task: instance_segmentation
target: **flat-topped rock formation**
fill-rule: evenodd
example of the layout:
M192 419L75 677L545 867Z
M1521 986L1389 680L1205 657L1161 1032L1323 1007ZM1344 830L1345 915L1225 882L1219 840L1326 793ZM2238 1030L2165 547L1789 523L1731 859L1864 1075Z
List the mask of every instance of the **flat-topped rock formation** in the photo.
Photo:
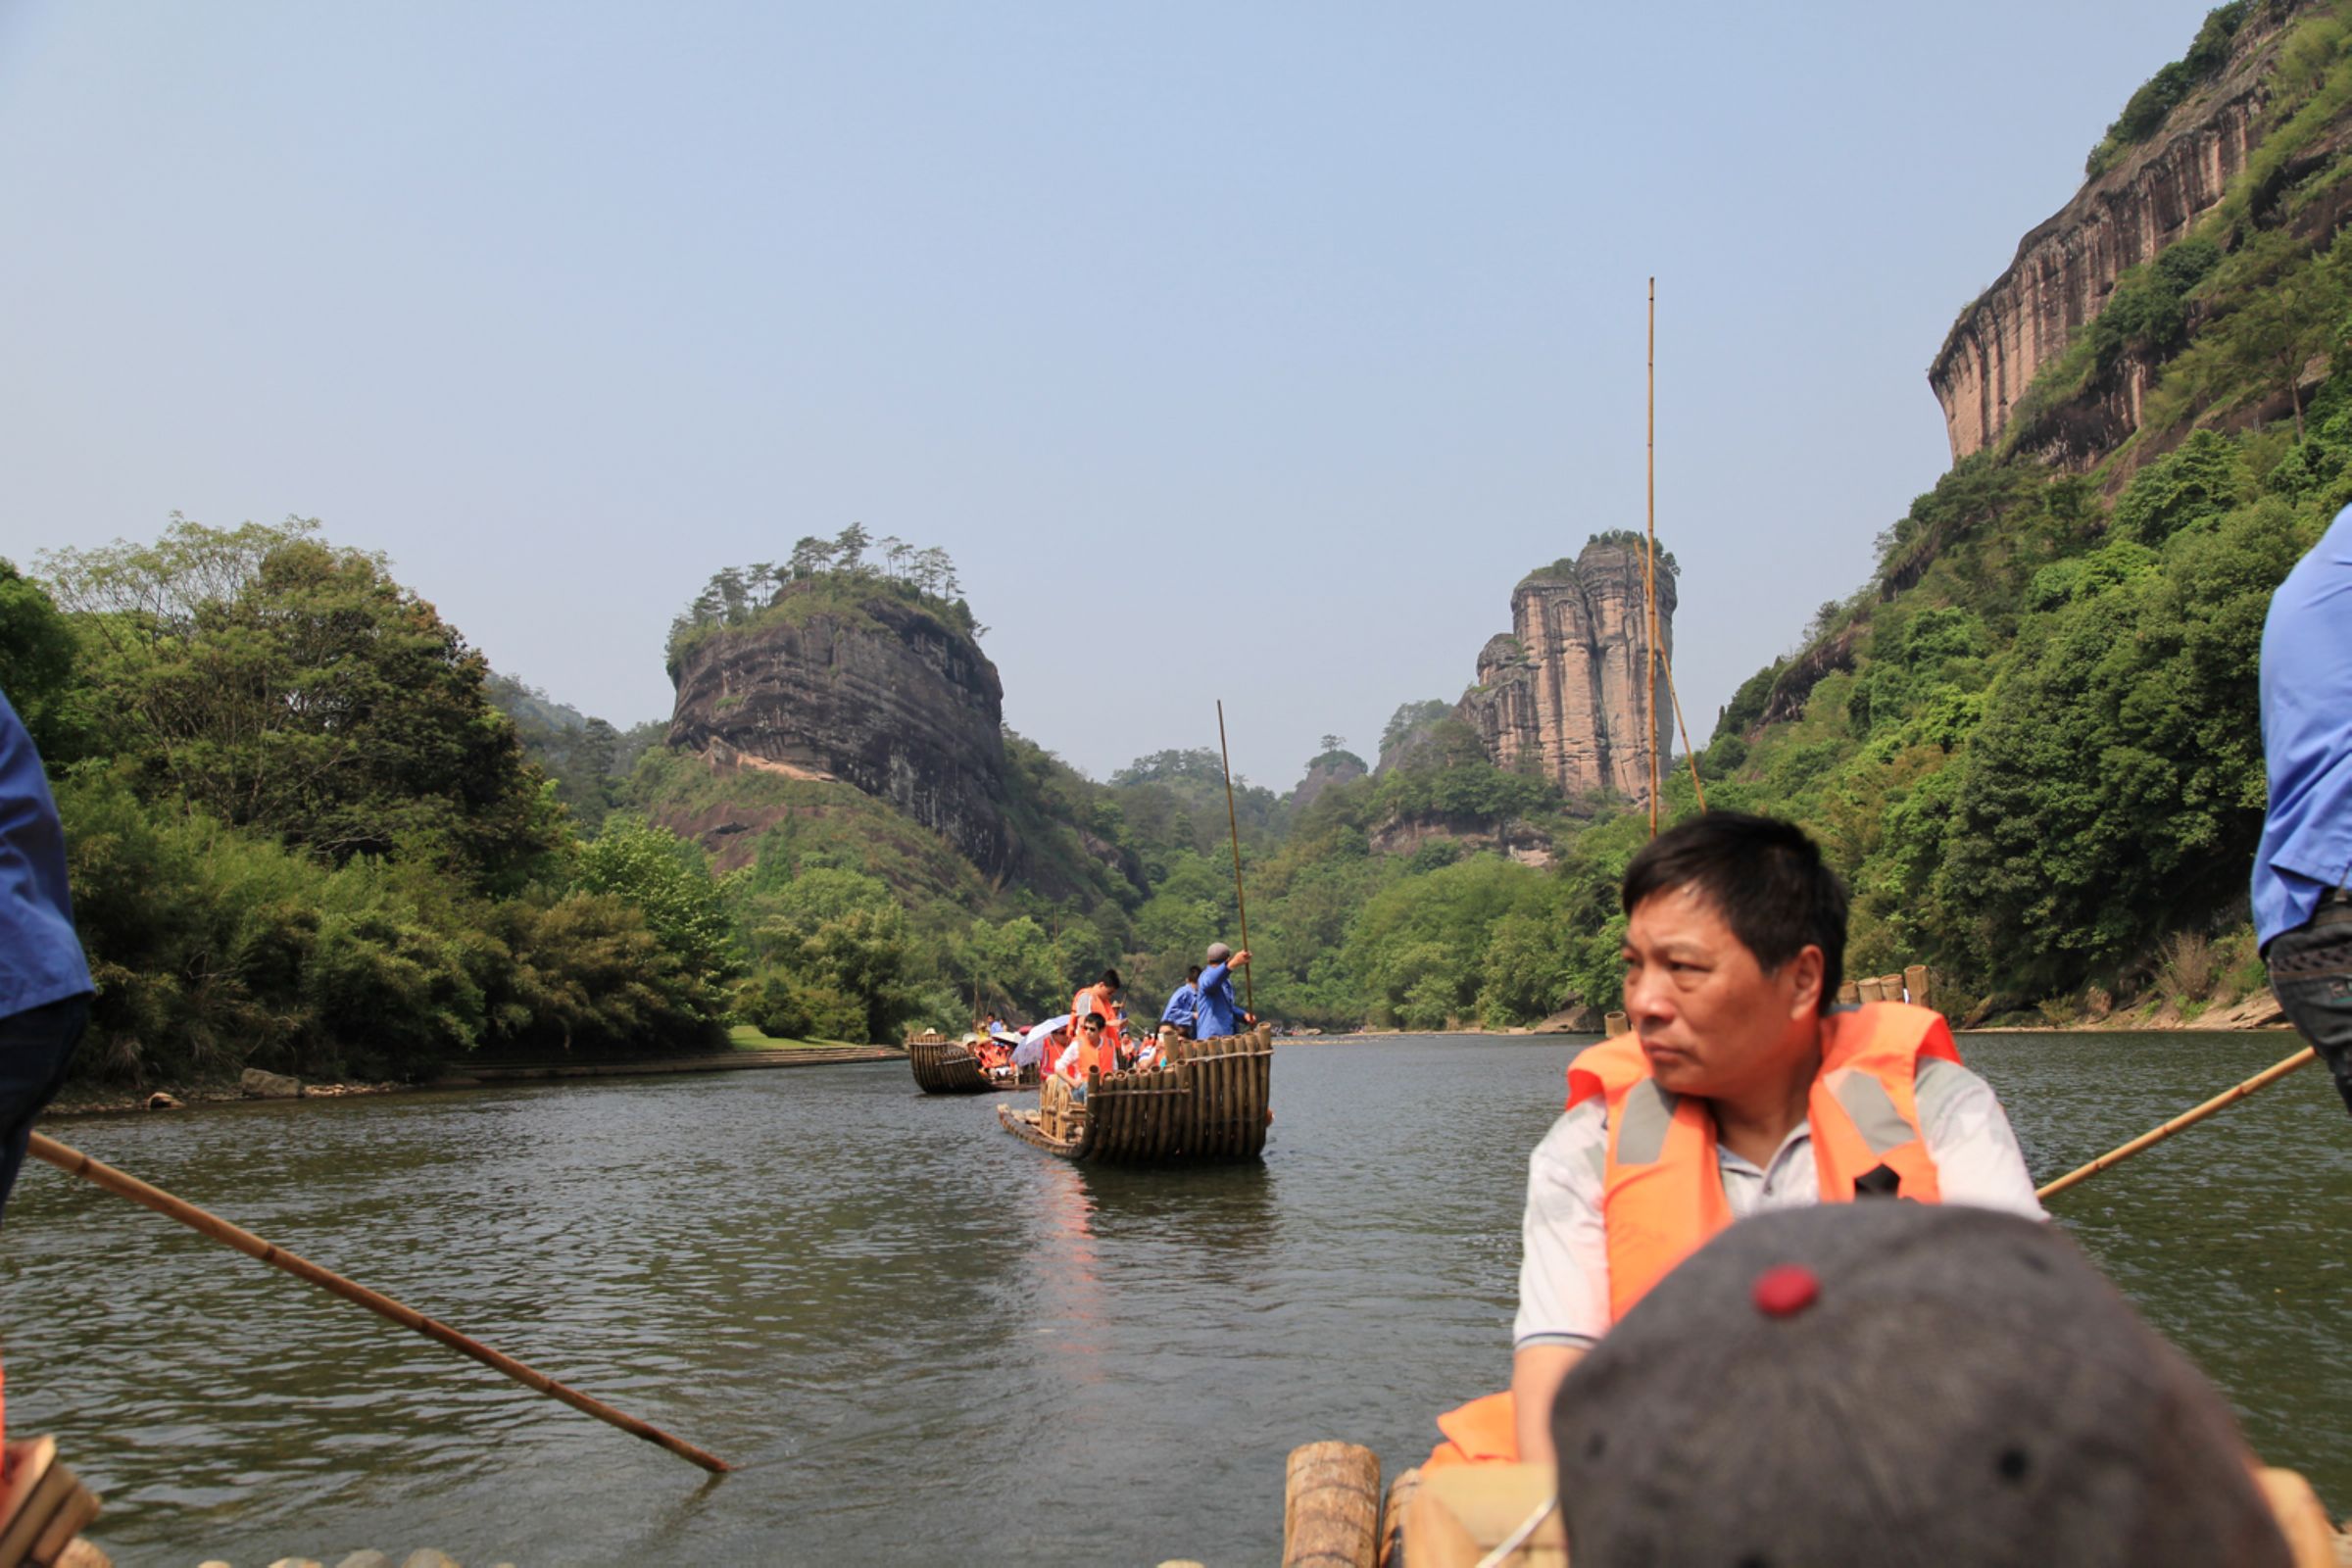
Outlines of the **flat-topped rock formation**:
M922 606L880 590L854 603L812 602L803 611L788 588L775 610L750 624L715 629L683 650L672 672L677 694L666 744L721 766L747 766L800 778L840 780L883 801L948 839L965 858L991 876L1011 870L1018 852L1005 818L1001 682L996 668L970 637Z

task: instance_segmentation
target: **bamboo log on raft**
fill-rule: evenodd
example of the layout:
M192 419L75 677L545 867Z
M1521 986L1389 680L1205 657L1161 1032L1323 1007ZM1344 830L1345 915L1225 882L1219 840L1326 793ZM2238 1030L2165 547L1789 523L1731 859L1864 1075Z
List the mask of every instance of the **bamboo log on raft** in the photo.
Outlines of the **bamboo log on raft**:
M1217 1128L1217 1146L1220 1156L1229 1156L1238 1152L1234 1136L1237 1120L1235 1106L1239 1059L1234 1051L1238 1038L1224 1041L1219 1056L1218 1091L1214 1101Z
M1903 982L1911 1003L1922 1007L1934 1007L1929 968L1921 963L1905 966L1903 973Z
M1402 1546L1406 1512L1421 1481L1421 1469L1416 1466L1407 1469L1396 1478L1389 1488L1383 1511L1378 1559L1379 1568L1403 1568L1404 1560Z
M1288 1458L1282 1568L1376 1568L1380 1543L1382 1508L1379 1459L1370 1449L1341 1442L1318 1442L1293 1448Z
M1604 1019L1604 1032L1610 1039L1629 1032L1630 1020L1625 1010L1607 1012Z

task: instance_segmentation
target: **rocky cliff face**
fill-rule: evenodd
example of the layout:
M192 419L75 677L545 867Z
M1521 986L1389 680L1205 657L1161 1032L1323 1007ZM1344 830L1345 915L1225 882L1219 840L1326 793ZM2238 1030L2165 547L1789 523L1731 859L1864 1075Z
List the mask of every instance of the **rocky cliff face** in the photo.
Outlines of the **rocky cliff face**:
M1955 463L1996 444L2007 429L2013 406L2042 368L2065 350L2072 333L2101 313L2121 272L2155 257L2218 203L2263 139L2267 78L2281 35L2303 6L2258 7L2231 40L2230 62L2218 75L2175 108L2156 134L2083 186L2067 206L2025 237L2010 268L1957 319L1928 374L1943 412ZM2086 466L2136 425L2148 371L2134 365L2108 396L2118 407L2093 413L2095 428L2044 455L2076 466Z
M1647 695L1642 546L1620 538L1595 538L1576 559L1529 575L1512 594L1513 631L1491 639L1478 657L1478 686L1462 698L1456 713L1477 731L1492 761L1509 767L1532 756L1544 774L1571 797L1607 789L1640 804L1649 799L1649 713L1657 712L1661 759L1671 751L1672 715L1662 662L1656 685ZM1674 575L1662 551L1657 578L1660 659L1672 658L1671 618L1676 602Z
M721 766L749 766L850 783L945 836L967 858L992 876L1011 870L1018 851L1005 819L1001 683L996 668L970 638L914 604L880 593L855 608L790 612L763 621L713 633L687 650L675 668L676 702L666 743Z

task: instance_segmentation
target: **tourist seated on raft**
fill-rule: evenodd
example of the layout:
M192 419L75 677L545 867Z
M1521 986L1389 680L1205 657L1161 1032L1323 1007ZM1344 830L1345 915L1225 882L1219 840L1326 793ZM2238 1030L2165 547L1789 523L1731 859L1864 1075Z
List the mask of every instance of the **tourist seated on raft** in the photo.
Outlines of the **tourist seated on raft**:
M1802 1565L1935 1564L1938 1568L2285 1568L2294 1558L2279 1521L2299 1524L2301 1539L2333 1537L2307 1487L2258 1484L2247 1448L2220 1393L2152 1330L2057 1228L1978 1207L1892 1202L1828 1205L1759 1215L1729 1229L1672 1271L1570 1373L1545 1429L1569 1557L1575 1564L1672 1563Z
M1633 858L1623 882L1626 1034L1587 1049L1570 1063L1567 1106L1531 1156L1511 1390L1446 1413L1432 1464L1513 1458L1548 1464L1550 1403L1573 1368L1663 1275L1734 1221L1760 1211L1875 1197L1974 1204L2042 1218L2020 1148L1990 1088L1964 1067L1942 1015L1898 1002L1836 1008L1846 934L1847 894L1811 840L1791 823L1715 810L1661 834Z
M1116 1070L1111 1047L1107 1039L1107 1020L1100 1011L1089 1014L1055 1063L1054 1070L1068 1081L1076 1098L1082 1101L1086 1098L1089 1070L1095 1070L1105 1076Z

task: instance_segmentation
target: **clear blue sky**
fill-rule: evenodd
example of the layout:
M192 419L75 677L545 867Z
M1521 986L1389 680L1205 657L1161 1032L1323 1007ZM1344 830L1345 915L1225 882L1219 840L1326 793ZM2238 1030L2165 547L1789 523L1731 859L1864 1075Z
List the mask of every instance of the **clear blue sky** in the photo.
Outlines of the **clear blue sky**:
M666 623L709 575L853 522L953 553L1005 682L1007 722L1100 777L1152 749L1215 744L1214 698L1225 698L1238 769L1286 787L1327 730L1368 755L1400 701L1459 695L1523 572L1642 516L1643 292L1659 277L1659 532L1684 564L1677 670L1699 745L1733 688L1868 572L1871 541L1947 464L1941 420L1923 372L1955 315L2078 185L2083 156L2132 90L2189 42L2205 0L1979 0L1967 6L1108 4L1075 5L0 4L0 556L156 535L173 509L214 524L315 514L335 541L378 550L501 667L617 723L667 715Z

